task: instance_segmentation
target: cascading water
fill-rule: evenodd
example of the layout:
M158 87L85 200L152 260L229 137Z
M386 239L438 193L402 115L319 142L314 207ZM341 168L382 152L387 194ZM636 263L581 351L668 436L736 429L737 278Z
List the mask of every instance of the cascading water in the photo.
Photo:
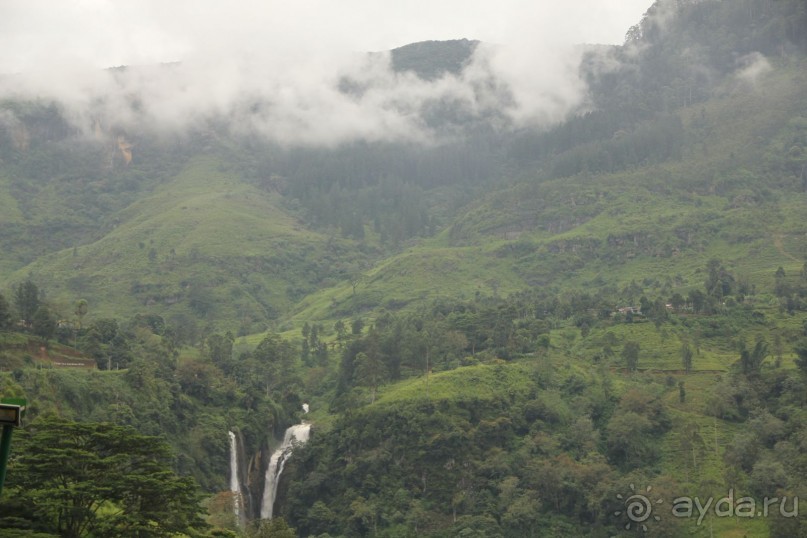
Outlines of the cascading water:
M241 505L241 490L239 477L238 460L237 440L234 432L230 431L228 433L230 440L230 490L233 495L233 509L237 520L240 521Z
M302 423L289 427L284 434L284 440L280 446L272 455L266 471L264 491L261 509L261 519L271 519L273 515L273 508L277 492L279 481L286 462L291 455L294 443L303 444L308 441L311 427L309 423L303 422ZM308 412L308 405L304 404L303 408L306 413Z

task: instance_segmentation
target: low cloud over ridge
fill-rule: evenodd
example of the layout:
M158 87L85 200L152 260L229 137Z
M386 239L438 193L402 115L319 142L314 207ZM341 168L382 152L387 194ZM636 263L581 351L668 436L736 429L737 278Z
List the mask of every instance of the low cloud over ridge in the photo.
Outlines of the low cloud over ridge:
M59 102L75 126L89 133L96 120L126 128L133 126L175 130L197 127L211 121L224 122L231 130L258 134L283 145L332 146L357 140L431 142L445 135L445 129L436 129L423 112L443 105L459 111L463 121L487 120L497 129L554 123L560 120L583 101L586 90L578 75L579 49L527 50L481 43L460 73L446 73L434 80L424 80L410 71L394 72L389 53L362 54L333 52L315 55L245 55L235 58L196 54L178 63L101 70L74 66L0 77L0 97L19 99L37 99ZM349 86L361 88L361 92L344 89L346 80Z

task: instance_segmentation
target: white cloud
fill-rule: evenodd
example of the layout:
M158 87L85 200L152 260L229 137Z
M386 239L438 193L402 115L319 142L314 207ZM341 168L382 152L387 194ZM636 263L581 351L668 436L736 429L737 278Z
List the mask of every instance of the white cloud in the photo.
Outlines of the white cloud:
M139 0L133 3L110 0L55 1L51 0L0 0L0 73L26 71L38 67L46 67L72 59L99 67L141 64L183 60L190 54L239 54L252 53L289 55L319 53L335 49L358 51L383 50L421 40L467 38L502 44L529 41L576 43L583 42L620 42L628 26L637 23L651 0L573 0L562 2L543 0L411 0L404 2L377 0L237 0L226 2L215 0Z
M227 117L235 128L252 130L285 144L334 144L355 139L428 141L435 134L425 127L421 111L438 100L458 103L468 114L487 115L494 113L514 125L544 124L559 120L583 99L585 89L577 74L577 52L570 45L574 42L607 40L605 27L619 36L640 17L647 1L581 0L566 3L505 0L494 2L412 0L406 3L363 0L297 0L293 2L246 0L223 2L188 0L121 2L98 0L57 3L40 0L0 0L0 71L21 73L0 78L0 94L54 99L66 104L76 123L87 130L100 114L107 123L143 121L156 126L180 129L214 117ZM466 72L427 82L408 74L396 74L390 70L388 54L370 56L357 51L380 50L419 40L473 37L502 46L482 45ZM339 91L339 82L346 77L361 83L366 90L359 96ZM103 71L99 67L124 64L134 66L123 71ZM159 62L178 61L168 67Z
M740 66L736 73L737 78L743 82L752 86L755 86L759 78L763 76L772 70L772 66L765 56L758 52L754 52L738 59L736 63Z

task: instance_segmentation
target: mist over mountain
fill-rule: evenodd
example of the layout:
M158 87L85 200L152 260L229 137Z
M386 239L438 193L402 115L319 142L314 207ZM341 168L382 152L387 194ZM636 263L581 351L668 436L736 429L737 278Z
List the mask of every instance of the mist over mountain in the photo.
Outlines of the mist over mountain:
M176 132L212 125L224 126L231 133L255 135L285 146L334 146L359 140L432 143L440 140L441 131L428 116L437 108L449 109L459 122L486 119L497 129L534 125L547 125L561 120L584 100L585 89L578 72L580 49L518 50L464 41L440 43L424 43L382 53L296 56L255 55L228 59L196 57L176 63L150 66L130 66L104 70L28 72L0 78L0 95L6 99L35 99L58 104L67 122L84 134L90 134L97 123L110 128ZM6 110L4 124L14 123L13 113Z
M693 139L677 111L728 91L750 91L768 76L774 55L792 55L803 48L802 37L788 21L799 16L792 4L780 3L746 13L722 4L693 2L675 7L660 1L629 32L625 45L562 48L533 38L517 48L464 40L418 43L381 53L254 53L225 58L210 50L175 63L77 71L71 68L8 75L0 79L0 94L5 96L0 114L0 154L6 175L6 270L19 270L43 255L94 244L137 214L126 207L161 188L169 189L173 178L200 155L214 156L223 174L273 197L272 206L320 234L335 234L352 242L374 238L354 260L300 273L268 297L241 272L236 286L251 305L244 307L253 321L274 318L323 281L343 280L367 268L372 259L397 250L411 240L435 235L449 225L452 239L463 242L469 216L459 212L483 190L522 176L545 180L585 173L611 173L682 158ZM154 290L127 269L112 279L146 304L156 303L175 311L189 300L191 289L216 290L211 278L191 284L174 269L171 283L159 283ZM161 248L139 246L136 250L149 253L201 263L200 248L177 239L166 240ZM492 229L521 230L504 212ZM155 238L138 232L134 245L151 245ZM558 230L580 221L558 217ZM537 218L529 214L516 220L530 223Z
M166 532L203 536L580 537L806 536L805 520L791 510L793 498L807 498L807 11L804 0L657 0L616 45L561 46L561 34L601 13L594 0L567 12L553 4L522 4L512 43L465 39L418 41L391 50L346 52L325 29L366 12L318 10L316 2L295 4L307 24L298 36L252 0L232 6L188 15L188 34L165 32L190 3L116 7L132 19L159 10L153 38L182 59L99 69L90 62L43 60L41 69L0 76L0 393L28 397L33 425L19 434L22 450L9 467L9 494L0 503L0 529L60 536L61 502L79 491L99 496L98 509L77 514L111 536L126 535L129 520L161 533L167 516L146 510L159 494L134 488L158 483L122 474L120 461L155 442L124 442L82 476L82 466L54 465L76 437L49 432L80 431L94 441L110 422L165 439L175 451L165 464L182 477L183 509ZM732 517L671 511L676 502L712 498L736 510ZM144 503L115 496L107 475L123 478ZM630 503L642 494L656 517L638 518ZM459 17L457 4L445 1L428 13ZM367 11L391 17L403 8L373 4ZM45 471L58 467L77 472L61 483ZM493 26L499 6L484 5Z

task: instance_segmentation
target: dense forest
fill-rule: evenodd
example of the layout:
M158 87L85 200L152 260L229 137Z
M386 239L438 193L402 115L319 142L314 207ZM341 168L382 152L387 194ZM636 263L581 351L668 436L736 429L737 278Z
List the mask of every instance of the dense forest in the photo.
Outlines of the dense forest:
M0 534L11 537L190 536L246 537L429 536L807 536L797 499L807 499L807 201L807 6L802 0L657 0L618 47L585 47L578 72L588 89L586 99L561 123L539 128L509 124L505 115L446 100L429 101L417 113L433 141L357 140L331 146L286 145L242 131L222 116L205 117L181 133L98 115L84 131L64 104L42 100L0 100L0 396L28 399L24 425L16 431L0 504ZM390 69L429 83L461 75L483 44L462 40L418 43L391 51ZM290 426L310 425L310 439L283 439ZM367 90L345 78L338 89L348 94Z

